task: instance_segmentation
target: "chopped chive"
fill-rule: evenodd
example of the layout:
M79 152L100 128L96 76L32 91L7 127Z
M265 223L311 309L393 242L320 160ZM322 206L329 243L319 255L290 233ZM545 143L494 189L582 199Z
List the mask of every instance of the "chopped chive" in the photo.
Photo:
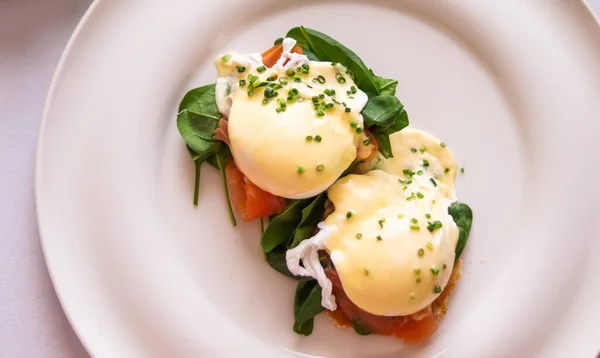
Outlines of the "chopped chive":
M421 278L419 277L417 277L416 282L416 283L420 283L421 282Z
M420 268L416 268L413 270L416 275L417 273L417 275L421 273L421 269Z
M295 75L297 73L292 69L288 69L286 72L287 75L291 77Z
M325 89L323 92L324 94L328 96L332 96L332 93L330 89Z
M316 77L316 81L321 84L324 84L326 81L325 77L321 75L320 75Z
M433 275L438 275L439 273L439 269L438 267L434 265L433 267L432 265L431 271Z
M421 192L417 192L416 194L419 199L425 198L424 197L424 196Z
M405 186L401 189L404 191L409 187Z
M427 149L425 145L424 145L418 150L422 153L424 153Z
M226 54L222 56L220 60L221 60L222 63L226 63L227 62L231 59L231 55L230 54Z
M420 230L420 226L418 225L412 225L411 224L410 229L414 231L418 231Z
M355 86L351 86L351 93L354 94L358 91L357 90Z
M404 215L402 214L398 214L398 218L401 219L405 218L404 217Z
M346 83L346 80L342 74L338 73L335 76L338 83L342 84Z
M435 205L436 204L436 200L432 200L432 204Z
M236 66L237 71L238 73L242 73L245 72L246 68L243 66Z
M381 228L383 228L384 224L386 220L387 219L383 218L379 220L378 223Z
M305 139L307 142L311 142L313 139L313 137L309 135L308 136L307 135Z
M286 107L286 99L282 98L278 98L277 100L280 105L280 106L285 107Z
M431 218L431 215L428 213L426 213L425 216L428 220L429 219Z
M427 242L426 246L428 250L432 251L433 249L433 244L431 242Z
M364 273L365 275L369 275L369 270L368 269L364 269Z
M260 73L264 72L264 70L265 72L267 68L265 66L261 66L257 68L257 71Z
M304 172L304 168L303 166L299 166L297 169L298 174L302 174Z
M422 257L423 255L424 257L424 250L425 249L422 248L418 249L418 256Z
M321 117L325 115L325 113L322 109L318 109L316 112L317 116Z
M434 293L436 293L436 294L441 292L442 290L441 286L440 285L436 285L434 288Z
M428 160L423 160L423 166L425 167L429 167L430 164L429 164Z
M325 165L321 164L317 166L316 169L316 170L320 172L324 170L324 166Z
M382 241L382 237L379 235L376 237L377 241Z
M412 291L409 295L409 297L411 300L415 299L415 293L413 292Z
M446 144L443 142L441 142L440 145L442 148L446 148Z
M351 213L353 212L349 211L346 213L346 218L349 219L351 219L353 214Z
M278 107L277 109L276 107L276 111L277 113L284 112L286 109L286 107Z
M442 224L441 221L437 220L433 222L433 224L436 229L438 229L442 228Z
M243 80L243 79L239 81L239 85L240 87L244 87L246 84L246 80Z
M357 134L361 134L363 131L364 130L360 127L356 128L355 130Z
M444 171L445 175L446 174L451 170L449 168L445 168Z
M345 109L345 113L347 113L351 112L351 108L347 107Z
M423 172L424 171L420 170L419 171L418 170L416 174L420 176L421 174L422 176Z
M371 141L368 139L367 139L363 141L363 143L366 147L367 146L371 144Z
M304 64L300 67L302 68L302 73L308 74L310 70L310 66L308 64Z
M448 266L444 263L442 267L442 268L444 271L447 267Z
M266 81L275 81L275 77L271 76L267 77Z
M289 90L289 93L294 96L297 96L299 93L298 89L294 88L293 88Z
M408 185L412 183L412 179L407 179L406 181L406 185L407 183Z
M325 98L325 95L322 93L317 96L322 99Z
M463 173L465 172L465 168L463 167L461 167L460 172Z
M436 186L437 188L437 182L434 180L436 179L430 178L430 180L435 188Z
M418 220L415 218L411 218L411 223L416 224L418 223Z
M250 90L247 91L247 94L249 97L253 95L254 93L254 91L250 89Z
M406 169L404 169L403 172L403 174L408 176L410 174L410 170Z
M362 235L363 237L362 233L357 233L356 235L356 239L358 239L358 240L362 239Z
M350 122L350 126L353 128L356 128L358 124L357 121L353 120Z
M417 149L416 148L412 148L410 149L412 153L416 153L417 151Z
M265 105L269 103L269 99L268 98L264 98L266 99L263 99L262 104Z
M315 141L317 142L321 142L322 138L320 135L316 135L314 138Z

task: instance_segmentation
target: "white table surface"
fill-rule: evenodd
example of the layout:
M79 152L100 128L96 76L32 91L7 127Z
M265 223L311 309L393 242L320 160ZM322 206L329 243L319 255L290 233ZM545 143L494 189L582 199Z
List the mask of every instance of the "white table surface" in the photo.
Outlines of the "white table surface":
M69 324L61 308L51 283L40 246L34 207L33 172L38 126L47 89L61 53L75 26L91 2L90 0L0 0L0 358L54 357L67 358L88 356ZM600 0L590 0L588 4L600 15ZM580 1L576 0L539 0L544 1Z

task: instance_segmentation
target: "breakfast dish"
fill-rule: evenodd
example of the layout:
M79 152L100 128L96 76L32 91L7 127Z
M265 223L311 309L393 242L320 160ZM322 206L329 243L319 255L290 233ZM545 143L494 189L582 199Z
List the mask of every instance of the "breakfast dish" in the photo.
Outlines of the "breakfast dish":
M181 102L176 123L196 166L194 201L197 205L201 165L206 162L221 171L232 223L236 224L234 211L246 221L260 219L262 231L261 243L267 263L280 273L299 280L294 305L294 332L306 335L312 333L314 316L325 310L339 327L353 327L358 334L392 335L412 343L423 342L436 330L439 319L446 312L446 300L460 275L460 256L466 244L472 223L472 210L455 196L454 183L459 168L450 149L443 142L426 132L409 127L407 113L395 94L397 81L377 76L350 50L325 34L298 26L262 54L240 54L233 52L222 53L215 59L218 75L217 83L190 90Z

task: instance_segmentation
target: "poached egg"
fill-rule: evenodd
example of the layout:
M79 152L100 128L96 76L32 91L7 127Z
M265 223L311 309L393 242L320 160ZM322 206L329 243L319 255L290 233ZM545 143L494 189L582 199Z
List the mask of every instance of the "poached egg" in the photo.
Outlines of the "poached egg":
M357 147L364 146L363 119L360 113L368 100L367 95L359 90L344 66L327 62L310 61L305 55L290 52L297 41L287 37L282 43L283 52L278 62L271 68L266 68L262 62L260 54L241 55L230 53L219 56L216 60L219 77L217 84L216 97L220 112L228 118L230 148L236 164L246 177L263 190L282 197L295 199L311 197L325 190L335 182L355 159L357 155Z
M322 288L322 305L329 310L336 310L335 298L331 293L331 283L327 278L319 261L318 250L326 250L340 278L344 291L352 302L369 313L382 316L407 316L428 307L439 295L446 285L452 272L459 231L448 211L448 207L456 200L453 186L456 169L456 163L452 154L439 140L424 131L407 128L390 136L394 158L382 159L378 169L363 175L349 175L342 178L329 188L328 197L336 208L319 226L320 230L315 236L302 242L295 248L288 251L286 256L289 270L296 275L311 276L317 279Z

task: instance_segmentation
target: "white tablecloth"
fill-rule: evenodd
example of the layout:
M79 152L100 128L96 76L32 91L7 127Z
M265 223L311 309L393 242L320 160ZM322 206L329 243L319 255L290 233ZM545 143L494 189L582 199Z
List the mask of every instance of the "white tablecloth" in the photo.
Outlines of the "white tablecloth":
M33 178L34 158L39 121L47 89L61 53L72 31L91 1L87 0L0 0L0 358L75 357L89 357L65 318L52 286L41 251L34 208ZM589 0L596 13L600 15L600 0ZM540 0L545 1L580 1L576 0Z

